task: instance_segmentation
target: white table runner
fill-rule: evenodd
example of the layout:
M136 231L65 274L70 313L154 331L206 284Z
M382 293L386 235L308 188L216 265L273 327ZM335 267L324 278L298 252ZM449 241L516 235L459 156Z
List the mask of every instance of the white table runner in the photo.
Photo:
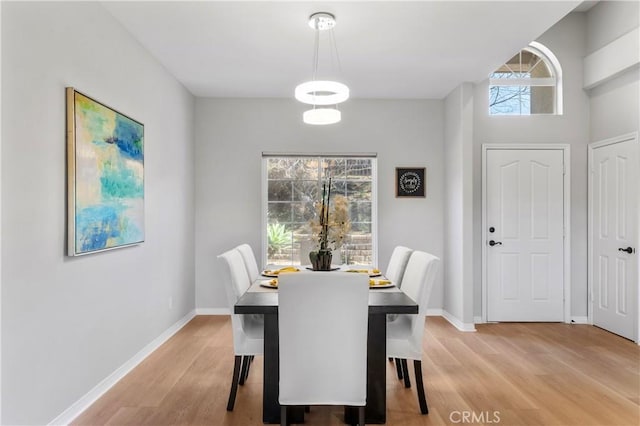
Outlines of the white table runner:
M270 281L272 278L261 277L256 280L250 287L247 291L250 292L277 292L277 288L269 288L261 286L260 283L262 281ZM370 288L370 291L381 292L400 292L402 291L395 286L391 287L383 288Z

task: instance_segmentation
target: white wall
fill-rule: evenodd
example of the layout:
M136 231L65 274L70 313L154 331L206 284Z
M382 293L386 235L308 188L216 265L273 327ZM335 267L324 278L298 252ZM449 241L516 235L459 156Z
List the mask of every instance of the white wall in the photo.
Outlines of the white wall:
M47 424L174 323L194 309L194 99L97 2L29 3L2 2L2 343L2 424ZM139 246L73 258L66 257L65 86L71 86L145 123L145 172L146 242ZM172 296L174 305L171 311L167 302Z
M473 329L474 315L473 296L474 292L473 265L473 180L473 84L464 82L445 98L444 137L444 162L445 166L444 183L444 260L443 264L444 278L444 293L443 308L448 318L463 329Z
M243 242L249 243L260 260L261 228L261 152L378 152L379 267L385 269L393 248L400 244L442 256L443 215L443 105L441 101L404 101L350 100L342 106L343 121L337 125L313 127L302 123L303 104L287 99L198 99L196 105L196 195L198 202L196 212L196 302L198 308L225 308L224 287L218 278L225 268L215 259L218 254ZM423 166L427 168L427 196L423 199L395 199L394 174L397 166ZM442 281L439 275L430 306L442 307Z
M594 88L589 91L590 121L590 141L594 142L636 131L640 129L640 112L639 108L640 90L640 69L636 67ZM619 2L605 1L598 4L587 12L587 54L591 53L606 46L621 36L640 26L640 2Z
M571 158L571 317L587 317L587 149L589 120L588 100L582 88L582 59L586 51L586 18L584 13L571 13L537 39L554 53L562 66L564 85L564 115L500 116L488 116L488 79L476 85L475 94L474 127L474 247L477 253L474 259L475 295L475 315L481 315L481 250L482 246L481 211L481 146L485 143L547 143L570 144Z
M586 13L587 21L587 54L591 53L603 47L621 36L638 27L640 18L640 2L636 1L620 1L602 0Z

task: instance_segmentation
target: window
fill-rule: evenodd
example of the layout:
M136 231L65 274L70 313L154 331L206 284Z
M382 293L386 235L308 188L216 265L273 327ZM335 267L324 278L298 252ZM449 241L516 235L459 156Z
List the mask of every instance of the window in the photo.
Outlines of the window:
M543 114L562 114L561 71L560 65L551 51L539 43L534 42L519 52L490 75L489 98L489 115L520 115Z
M337 199L346 205L351 226L345 236L341 249L334 251L334 263L365 264L374 264L376 260L376 195L376 160L374 156L307 156L263 155L264 183L263 251L266 255L266 264L289 265L309 264L308 252L317 248L316 241L311 231L310 221L317 217L317 203L321 200L323 183L332 178L331 197L332 209Z

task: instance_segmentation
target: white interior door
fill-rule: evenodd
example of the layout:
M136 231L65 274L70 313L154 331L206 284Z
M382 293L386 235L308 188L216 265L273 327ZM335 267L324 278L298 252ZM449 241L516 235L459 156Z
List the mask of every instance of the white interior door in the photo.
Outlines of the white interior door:
M487 321L564 321L564 180L563 151L554 149L492 149L487 151L486 164L486 200L487 228L484 232L486 248L487 306Z
M591 202L590 216L591 230L591 250L590 261L593 319L593 324L632 340L637 340L636 328L638 323L637 304L638 278L638 255L635 251L638 243L638 141L634 138L615 143L602 145L595 144L590 156L591 182L589 190Z

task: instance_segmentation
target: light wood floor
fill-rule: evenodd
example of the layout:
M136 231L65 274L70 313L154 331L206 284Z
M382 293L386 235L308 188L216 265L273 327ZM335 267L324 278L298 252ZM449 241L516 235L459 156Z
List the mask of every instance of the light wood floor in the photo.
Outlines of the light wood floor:
M428 317L424 344L423 371L430 415L420 416L414 387L407 389L396 379L394 366L389 362L387 372L387 424L400 426L456 424L521 425L640 425L640 350L636 344L592 326L584 325L520 323L478 325L476 333L461 333L440 317ZM75 425L261 425L262 358L255 358L247 384L239 388L234 412L226 412L226 406L233 363L232 340L229 318L224 316L198 316L109 391L75 421ZM307 418L307 425L342 425L341 408L313 407Z

